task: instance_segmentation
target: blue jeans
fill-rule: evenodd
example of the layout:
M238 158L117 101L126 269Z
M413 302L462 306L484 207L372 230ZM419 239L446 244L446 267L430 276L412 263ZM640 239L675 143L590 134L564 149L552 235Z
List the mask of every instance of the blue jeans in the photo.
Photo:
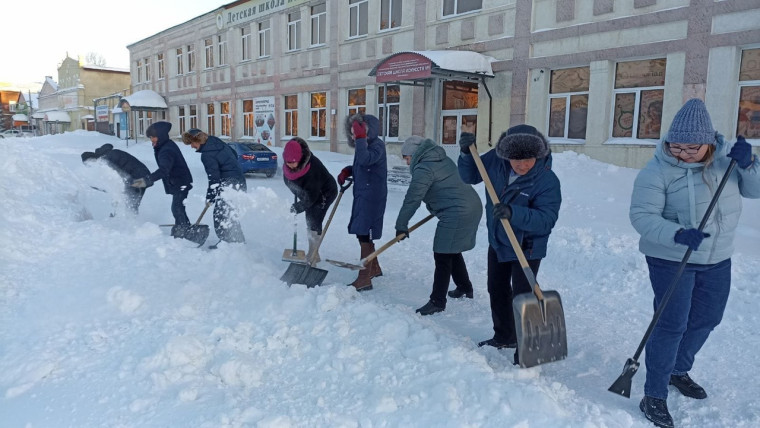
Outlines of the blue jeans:
M696 355L707 339L710 333L721 321L729 294L731 278L731 258L715 264L709 265L687 264L669 300L647 342L645 359L646 369L645 395L660 399L667 399L670 376L690 372ZM654 293L654 306L656 310L673 280L680 263L646 256L650 279Z

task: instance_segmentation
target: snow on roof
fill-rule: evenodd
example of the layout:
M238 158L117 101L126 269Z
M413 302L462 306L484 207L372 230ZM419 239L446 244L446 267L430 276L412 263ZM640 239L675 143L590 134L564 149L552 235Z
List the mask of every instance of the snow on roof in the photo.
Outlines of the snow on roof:
M423 56L429 59L437 66L442 69L462 72L482 74L489 76L493 76L491 65L495 58L481 54L477 52L452 50L438 50L434 51L409 51Z
M61 111L52 111L46 112L44 120L48 122L63 122L70 123L71 121L68 113Z
M85 69L98 70L105 71L120 72L124 72L128 73L131 71L127 68L123 68L109 67L88 64L81 67Z
M23 114L15 114L13 115L12 116L12 121L28 121L28 119L27 115Z
M54 81L52 77L48 76L46 76L46 82L55 90L59 89L58 88L58 85L56 81Z
M136 92L131 95L123 97L119 102L119 107L125 102L129 105L131 109L149 108L160 109L166 109L167 105L163 97L155 91L149 90L143 90Z

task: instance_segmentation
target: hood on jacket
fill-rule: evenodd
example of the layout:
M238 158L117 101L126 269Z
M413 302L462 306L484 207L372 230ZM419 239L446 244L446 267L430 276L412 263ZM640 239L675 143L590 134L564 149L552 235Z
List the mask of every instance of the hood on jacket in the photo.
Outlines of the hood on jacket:
M692 168L705 166L703 162L698 162L690 163L684 162L672 154L669 149L667 141L663 138L658 143L655 150L654 157L660 161L675 166L683 168ZM714 137L715 145L714 157L725 157L728 148L723 135L715 131Z
M355 147L355 142L352 133L352 125L354 121L367 124L367 138L368 142L378 137L380 128L380 123L378 118L369 114L358 113L347 117L345 124L345 131L349 147Z
M300 149L300 158L297 167L292 171L287 165L288 159L283 159L283 172L286 178L290 180L294 180L303 176L310 168L311 152L306 141L299 137L293 137L286 145L291 151L295 148L293 144L297 144Z
M432 139L424 139L419 145L418 149L414 153L410 162L410 169L412 169L421 162L439 162L448 157L444 149L436 144Z
M159 141L169 140L169 131L171 130L172 124L166 121L160 121L152 124L146 129L145 135L150 138L153 137L157 137Z

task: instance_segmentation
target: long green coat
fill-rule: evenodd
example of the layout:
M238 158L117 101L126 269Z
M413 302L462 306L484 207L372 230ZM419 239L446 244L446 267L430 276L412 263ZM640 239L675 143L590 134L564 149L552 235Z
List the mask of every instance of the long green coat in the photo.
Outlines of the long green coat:
M409 221L423 201L427 209L439 219L434 238L433 251L437 253L455 254L475 248L476 234L482 214L482 202L476 191L461 180L457 167L442 148L429 139L425 139L413 155L410 164L412 179L396 222L396 230L408 230Z

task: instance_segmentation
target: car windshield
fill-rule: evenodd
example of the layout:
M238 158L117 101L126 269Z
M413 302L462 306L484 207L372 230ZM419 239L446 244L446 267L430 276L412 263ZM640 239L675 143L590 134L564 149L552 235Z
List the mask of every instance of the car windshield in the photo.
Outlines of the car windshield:
M269 148L262 144L258 143L241 143L245 146L250 150L255 151L271 151Z

